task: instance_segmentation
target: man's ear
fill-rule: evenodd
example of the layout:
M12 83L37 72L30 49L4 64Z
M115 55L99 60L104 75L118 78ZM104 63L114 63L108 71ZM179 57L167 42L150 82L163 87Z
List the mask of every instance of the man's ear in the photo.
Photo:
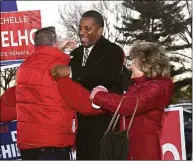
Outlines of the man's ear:
M98 29L98 35L102 35L104 28L102 27Z

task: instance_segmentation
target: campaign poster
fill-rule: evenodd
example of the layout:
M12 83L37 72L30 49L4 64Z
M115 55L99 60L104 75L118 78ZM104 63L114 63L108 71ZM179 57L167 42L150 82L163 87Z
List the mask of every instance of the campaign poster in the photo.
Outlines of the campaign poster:
M6 12L2 12L0 21L1 25L1 44L0 61L18 60L25 59L33 52L34 48L34 34L37 29L41 28L41 20L40 11L38 10L35 10L31 11L22 11Z
M186 160L185 140L184 129L183 109L182 107L181 107L177 108L171 109L166 109L164 113L163 125L162 129L161 136L160 140L162 148L162 160Z
M5 123L0 123L0 135L1 139L0 150L0 160L17 160L21 159L21 155L19 149L17 147L17 137L16 139L17 130L16 132L17 121L13 121Z

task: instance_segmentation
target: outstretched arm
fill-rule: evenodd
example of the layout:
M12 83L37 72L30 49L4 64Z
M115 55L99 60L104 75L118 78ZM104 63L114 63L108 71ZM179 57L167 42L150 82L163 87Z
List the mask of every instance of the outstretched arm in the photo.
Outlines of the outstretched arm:
M104 113L104 111L102 110L97 110L92 107L92 102L89 100L90 92L84 88L84 87L77 83L73 81L68 77L62 77L57 80L58 89L60 94L68 105L75 110L83 115L95 115Z
M159 86L157 84L151 83L144 88L142 89L138 92L134 93L129 91L125 94L125 98L123 101L119 111L120 114L126 116L130 116L132 115L137 102L136 96L138 98L139 102L136 113L138 115L145 113L155 108L157 104L158 97L160 97L161 90ZM121 96L113 93L104 92L102 91L98 91L94 97L94 98L93 102L98 105L102 108L112 112L115 112L119 103L121 99Z

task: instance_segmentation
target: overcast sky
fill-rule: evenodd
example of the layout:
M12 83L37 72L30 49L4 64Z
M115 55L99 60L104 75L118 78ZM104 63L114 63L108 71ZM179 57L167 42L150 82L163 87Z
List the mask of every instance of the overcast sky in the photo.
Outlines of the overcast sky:
M59 19L58 6L61 4L65 4L72 3L72 1L17 1L18 12L19 11L37 10L40 10L41 14L42 27L51 26L56 26L57 28L57 22ZM83 3L88 6L89 5L93 2L91 1L79 1L79 3Z
M65 3L69 3L69 1L17 1L17 3L18 11L22 11L35 10L40 10L41 14L42 27L50 26L52 25L56 25L57 20L58 16L58 4Z

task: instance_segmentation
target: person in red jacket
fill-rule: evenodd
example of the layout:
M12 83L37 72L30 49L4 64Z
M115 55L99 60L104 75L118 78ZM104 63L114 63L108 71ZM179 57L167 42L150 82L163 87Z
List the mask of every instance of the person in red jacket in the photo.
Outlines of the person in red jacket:
M3 123L11 121L16 119L16 103L15 92L16 86L15 86L8 88L3 94L1 97L0 116L0 122Z
M168 57L167 57L163 48L157 44L149 42L139 42L133 46L130 52L130 56L132 60L132 65L128 68L133 72L131 77L135 83L131 85L127 92L124 95L125 97L119 110L119 114L126 117L126 127L128 126L131 117L133 113L138 99L138 105L135 117L131 128L129 132L129 147L128 159L139 160L161 160L161 149L159 140L160 136L160 132L162 125L162 121L164 110L169 104L170 100L172 96L173 87L173 83L169 76L170 76L170 67ZM95 87L91 93L90 99L92 100L94 104L99 105L103 109L107 110L111 112L115 112L120 101L122 96L109 92L101 87ZM123 119L120 124L123 128Z
M17 128L17 145L21 152L22 159L27 160L36 160L49 159L58 160L60 159L65 160L70 159L69 154L70 148L74 145L76 128L75 129L76 115L76 110L84 115L101 113L91 107L91 102L89 99L89 94L88 90L86 103L89 103L88 109L79 107L78 105L74 106L69 106L59 93L56 81L51 77L50 72L51 68L56 65L69 65L70 57L62 51L65 46L74 46L73 41L65 41L58 44L56 41L55 27L46 27L36 31L34 40L35 44L35 48L34 53L29 56L21 65L17 70L16 79L17 84L16 89L16 94ZM81 85L75 88L82 88ZM64 92L68 93L67 88ZM71 88L69 85L69 92Z

